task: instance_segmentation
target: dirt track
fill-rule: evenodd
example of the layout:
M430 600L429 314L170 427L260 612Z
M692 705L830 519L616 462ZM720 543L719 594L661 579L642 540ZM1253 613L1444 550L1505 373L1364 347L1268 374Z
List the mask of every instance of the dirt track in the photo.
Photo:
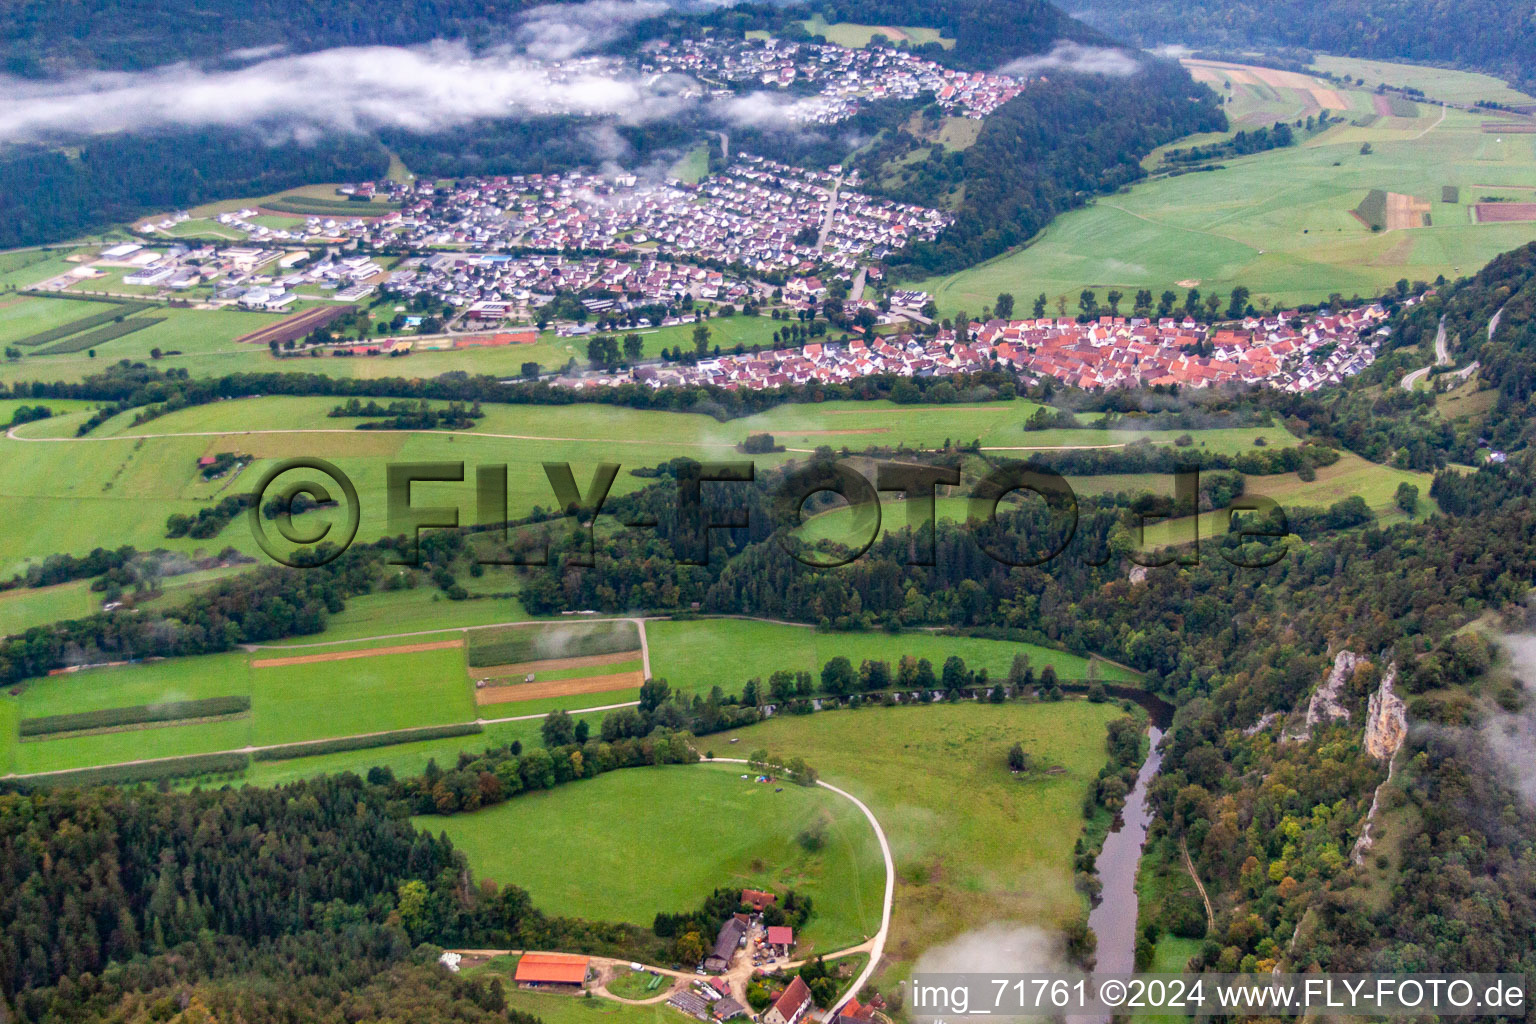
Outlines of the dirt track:
M561 659L548 659L521 663L469 668L469 674L475 678L493 678L559 670L616 664L640 659L641 651L637 648L630 651L607 654L583 656Z
M476 703L481 706L571 695L577 695L638 688L644 683L644 672L632 671L606 675L580 677L547 682L483 688L476 690Z
M397 654L401 654L457 648L462 646L462 639L381 648L377 648L255 660L250 663L252 668L266 668L339 661Z

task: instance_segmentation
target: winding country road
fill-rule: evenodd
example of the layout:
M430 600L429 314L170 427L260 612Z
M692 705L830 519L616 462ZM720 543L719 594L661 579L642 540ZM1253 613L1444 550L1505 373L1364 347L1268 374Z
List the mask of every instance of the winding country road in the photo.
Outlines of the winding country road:
M840 956L855 952L868 952L869 960L864 969L832 1007L828 1008L827 1018L831 1019L847 1000L857 993L874 975L880 963L888 936L894 895L895 870L889 843L880 823L866 804L848 792L823 780L818 780L817 785L849 800L863 813L873 829L880 846L885 868L885 883L880 927L875 936L863 944L830 956ZM711 762L744 764L748 763L745 759L731 758L704 759Z
M864 802L846 791L825 781L818 780L817 785L851 802L863 813L873 830L881 849L885 871L885 881L880 928L873 937L860 944L823 955L824 960L832 960L867 952L869 960L862 972L843 990L843 994L827 1009L826 1018L830 1019L873 977L879 966L888 936L894 895L895 869L888 839L878 820ZM686 972L642 964L644 969L676 980L663 993L641 1000L626 999L608 992L604 984L599 984L596 990L612 1001L634 1005L648 1005L662 1002L698 976ZM720 976L728 982L736 999L745 1005L745 987L755 969L749 961L736 965ZM485 958L523 953L527 951L503 949L456 949L451 951L468 957ZM603 957L590 957L591 961L601 967L627 966L630 961ZM747 764L746 758L701 758L702 763ZM790 972L807 962L801 959L777 965Z
M1420 379L1427 375L1435 365L1447 365L1451 362L1448 350L1444 316L1440 320L1434 346L1435 350L1435 363L1410 372L1401 379L1401 387L1406 391L1413 391Z

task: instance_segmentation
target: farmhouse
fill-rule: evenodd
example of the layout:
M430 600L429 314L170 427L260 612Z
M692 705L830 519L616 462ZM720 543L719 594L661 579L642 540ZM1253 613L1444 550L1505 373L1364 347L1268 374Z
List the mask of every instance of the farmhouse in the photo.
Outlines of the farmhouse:
M788 926L769 926L766 931L766 943L779 956L788 955L794 945L793 929Z
M721 927L713 951L705 958L704 966L707 971L718 973L727 970L737 949L744 940L748 930L746 922L739 916L733 916Z
M760 913L775 902L776 898L775 894L752 889L743 889L741 896L741 903L752 907L754 912Z
M796 1024L812 1006L811 994L804 980L797 975L786 989L766 1012L763 1017L764 1024Z
M588 975L589 957L555 953L526 953L519 960L515 975L515 982L521 987L560 991L577 991L584 987Z

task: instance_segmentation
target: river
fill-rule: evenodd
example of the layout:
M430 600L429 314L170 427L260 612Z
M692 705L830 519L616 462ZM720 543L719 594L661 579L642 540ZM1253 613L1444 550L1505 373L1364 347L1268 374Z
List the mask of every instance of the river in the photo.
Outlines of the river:
M1091 910L1088 924L1097 937L1097 972L1129 973L1133 972L1138 910L1136 884L1139 863L1152 815L1148 802L1148 788L1161 767L1162 755L1159 744L1170 721L1172 707L1144 692L1137 699L1151 714L1149 754L1139 770L1122 812L1104 843L1095 865L1102 886L1100 901Z

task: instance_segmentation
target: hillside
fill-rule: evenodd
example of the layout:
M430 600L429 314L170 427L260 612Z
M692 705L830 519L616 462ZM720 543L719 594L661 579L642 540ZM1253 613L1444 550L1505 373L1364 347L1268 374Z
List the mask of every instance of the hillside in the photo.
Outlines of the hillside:
M1277 0L1078 0L1068 5L1072 13L1113 36L1149 46L1164 44L1238 48L1256 45L1281 45L1349 56L1455 65L1487 71L1508 78L1518 86L1536 81L1536 19L1529 6L1490 0L1461 0L1453 5L1427 0Z

